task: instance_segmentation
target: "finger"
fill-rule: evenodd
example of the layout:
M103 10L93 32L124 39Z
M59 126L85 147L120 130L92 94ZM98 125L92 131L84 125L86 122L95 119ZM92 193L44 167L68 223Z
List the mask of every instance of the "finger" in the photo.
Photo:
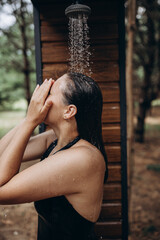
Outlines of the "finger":
M49 110L53 103L53 102L49 100L47 101L46 101L42 109L42 112L45 116L47 114Z
M47 81L49 80L45 79L41 86L39 88L37 92L36 93L36 97L43 100L43 104L44 102L44 101L49 92L52 85L54 81L53 80Z
M38 83L34 90L32 95L31 99L34 97L40 86L39 85Z
M41 91L44 91L44 88L45 90L47 86L53 84L55 82L51 77L49 80L45 79L43 83L40 87Z
M37 88L35 88L33 93L36 92L39 87L40 87L38 83L36 87Z
M54 81L55 83L55 80L51 78L50 77L49 81Z
M51 79L48 80L50 81L46 81L43 85L42 87L41 85L41 89L39 93L40 94L42 99L44 100L42 101L45 101L49 93L51 88L55 81Z
M33 93L37 92L38 89L40 89L42 85L43 84L47 82L49 80L45 79L43 83L40 85L38 83ZM39 91L40 91L41 90L39 90Z
M42 85L47 82L48 82L48 81L47 77L42 83L41 85Z

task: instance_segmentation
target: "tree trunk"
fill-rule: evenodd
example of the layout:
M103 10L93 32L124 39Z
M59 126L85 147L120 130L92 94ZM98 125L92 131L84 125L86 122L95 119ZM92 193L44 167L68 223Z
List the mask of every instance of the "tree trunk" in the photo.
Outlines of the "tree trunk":
M22 22L21 27L20 25L21 30L23 45L23 50L24 66L24 71L23 69L24 74L25 84L26 98L28 105L29 105L31 97L30 88L30 69L29 62L27 54L27 43L26 30L26 26L24 14L23 10L24 6L23 0L21 0L21 18Z
M144 125L145 121L146 113L148 109L146 106L146 105L145 101L143 101L139 103L139 114L137 120L138 120L137 122L137 126L135 132L136 133L135 140L138 142L143 143L144 141L144 134L145 130L144 132L145 128L144 130L145 123Z
M144 75L145 73L144 79L144 83L142 87L141 88L140 98L139 105L139 111L137 119L137 126L135 130L136 135L135 140L138 142L143 143L144 141L145 119L147 111L149 110L151 106L151 102L153 99L152 95L150 94L150 90L152 87L152 80L151 78L153 73L154 67L154 63L156 55L155 47L156 45L155 37L155 33L154 24L149 14L149 10L147 10L147 16L148 36L148 46L149 50L148 63L144 66Z
M135 140L138 142L142 143L144 142L145 124L145 119L147 111L150 109L151 104L151 100L148 95L149 95L148 93L150 89L150 84L152 71L151 70L151 64L149 67L147 64L144 70L145 74L144 80L145 84L144 85L141 89L141 96L139 102L139 112L137 118L137 126L135 130Z
M25 73L25 86L26 94L26 98L28 105L29 105L31 97L30 88L30 80L29 73L27 70Z
M134 143L133 138L134 140L133 131L133 82L132 84L133 78L133 50L134 36L136 24L135 25L136 7L136 0L129 0L127 19L128 19L127 26L127 35L128 41L127 41L126 62L126 89L127 109L127 171L128 191L128 197L129 213L129 218L130 224L133 220L132 211L130 203L131 203L130 199L131 193L131 183L133 172L133 162L134 158L133 157L134 147Z
M133 46L135 29L135 25L136 7L136 2L135 0L131 0L129 1L128 10L128 15L127 34L128 40L127 44L126 67L126 88L127 108L127 158L128 182L128 186L130 186L131 179L132 175L133 163L133 147L134 149L133 142L133 94L132 82L133 80Z

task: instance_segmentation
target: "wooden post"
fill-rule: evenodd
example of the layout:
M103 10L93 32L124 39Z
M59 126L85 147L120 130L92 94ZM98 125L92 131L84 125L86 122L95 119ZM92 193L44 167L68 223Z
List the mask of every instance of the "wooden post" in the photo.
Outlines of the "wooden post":
M126 63L126 88L127 108L127 146L128 172L128 187L130 187L131 180L132 174L133 162L132 158L133 160L132 152L133 154L133 142L134 144L133 137L133 93L132 89L133 71L133 45L134 37L135 25L136 5L136 0L129 0L128 11L127 33L128 42L127 46Z
M134 133L133 128L134 130L133 117L134 117L133 110L133 93L132 89L133 83L132 84L133 78L133 51L134 35L136 24L135 25L136 11L136 0L129 0L128 3L128 8L127 21L128 19L127 26L127 36L128 40L127 42L126 63L126 89L127 109L127 161L128 181L128 194L129 224L130 229L131 227L133 217L132 216L132 212L130 200L131 190L131 183L133 171L133 163L134 143Z

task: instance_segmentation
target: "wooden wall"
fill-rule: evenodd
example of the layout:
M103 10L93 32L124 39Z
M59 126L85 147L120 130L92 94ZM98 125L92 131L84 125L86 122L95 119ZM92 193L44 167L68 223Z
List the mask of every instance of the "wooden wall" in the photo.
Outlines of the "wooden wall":
M91 7L92 11L89 21L92 55L92 69L93 73L92 77L98 82L102 91L104 104L103 107L103 114L102 118L103 124L103 137L108 158L109 177L107 182L104 187L104 196L100 218L95 227L96 232L100 239L108 240L113 239L117 240L122 239L122 225L123 221L122 216L122 181L121 142L120 93L120 73L119 50L120 47L118 26L119 18L119 0L91 0L85 1L85 3ZM68 67L68 24L68 19L65 17L64 12L65 8L69 5L67 1L61 1L53 1L54 3L48 3L42 1L39 7L40 17L41 43L42 71L43 79L52 77L52 78L56 79L67 71Z

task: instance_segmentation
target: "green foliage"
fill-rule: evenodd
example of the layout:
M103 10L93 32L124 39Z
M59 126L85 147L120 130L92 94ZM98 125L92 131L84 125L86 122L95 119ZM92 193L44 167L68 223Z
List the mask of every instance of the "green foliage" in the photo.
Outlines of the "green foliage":
M145 124L145 131L157 132L160 131L160 124L155 124L153 125L149 124Z
M0 67L2 67L8 70L14 69L13 70L17 69L15 70L18 72L23 72L24 70L24 65L23 52L22 52L24 47L23 45L21 27L19 22L15 22L13 25L6 29L1 29L0 42ZM25 26L25 32L27 40L27 47L26 45L27 57L29 58L30 62L30 71L34 71L35 69L34 57L35 57L34 35L33 22L33 18L32 13L28 13L27 15L26 13Z
M29 74L30 88L28 91L32 92L36 84L35 65L35 57L34 34L33 19L32 6L30 1L24 0L22 2L19 0L0 0L0 11L3 11L3 6L8 5L11 10L11 15L15 17L16 21L13 25L7 28L0 29L0 109L8 109L12 108L12 104L19 99L26 98L27 94L26 89L26 80L25 75L27 70ZM25 58L24 55L24 50L26 53L26 58L28 63L26 68ZM25 43L23 42L25 38Z
M147 166L147 170L152 170L158 172L160 172L160 164L150 164L148 165Z
M160 99L155 99L157 100L152 101L152 106L160 106Z
M10 130L15 126L22 120L20 119L23 119L25 115L25 110L20 110L22 111L1 111L0 114L0 138L1 138Z
M23 75L14 71L7 72L3 69L0 69L0 105L0 109L8 108L12 104L20 98L24 98L24 92L23 79Z
M160 57L159 53L160 49L160 40L159 36L160 22L160 5L157 0L136 0L137 7L136 22L136 27L134 43L134 88L138 89L142 89L146 88L147 90L148 101L152 101L152 100L157 98L160 91L160 77L159 73L160 61ZM140 93L141 99L143 94ZM146 80L147 78L148 76L148 80Z
M145 227L142 229L143 233L144 236L145 234L145 236L149 233L153 233L158 230L156 228L154 225L149 225L151 226Z
M24 102L19 101L17 104L18 105L19 105L18 110L8 111L0 111L0 139L8 132L18 124L25 116L26 112L26 108L24 108ZM33 134L33 135L37 135L39 132L39 126L37 126L34 131Z

